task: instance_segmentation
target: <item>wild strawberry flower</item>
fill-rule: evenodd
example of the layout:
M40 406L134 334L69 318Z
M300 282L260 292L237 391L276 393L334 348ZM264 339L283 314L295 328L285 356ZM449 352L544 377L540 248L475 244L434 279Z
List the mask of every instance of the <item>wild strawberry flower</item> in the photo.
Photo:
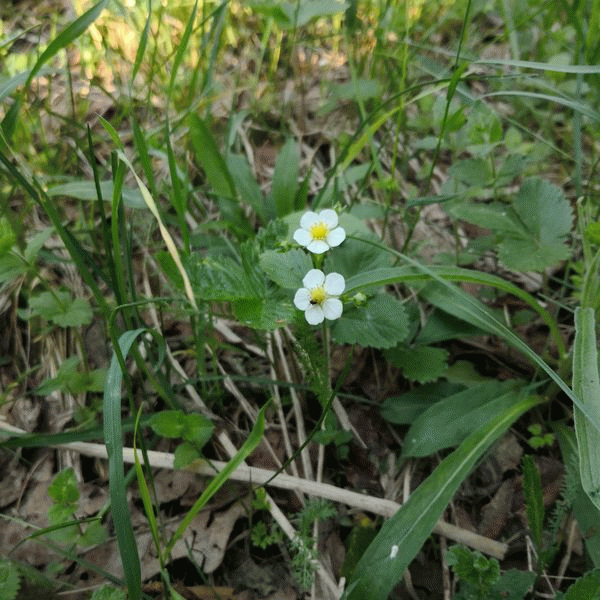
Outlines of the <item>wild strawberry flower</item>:
M333 247L340 245L344 240L346 235L345 231L342 227L338 227L338 217L336 212L331 209L325 209L318 213L311 211L304 213L300 220L300 228L296 230L292 238L299 244L306 247L308 251L317 254L321 254Z
M294 299L295 306L300 310L304 311L307 322L313 326L322 323L324 319L333 320L337 319L342 315L343 305L339 297L343 293L345 286L344 277L338 273L332 273L325 275L320 269L311 269L303 279L304 287L297 290Z

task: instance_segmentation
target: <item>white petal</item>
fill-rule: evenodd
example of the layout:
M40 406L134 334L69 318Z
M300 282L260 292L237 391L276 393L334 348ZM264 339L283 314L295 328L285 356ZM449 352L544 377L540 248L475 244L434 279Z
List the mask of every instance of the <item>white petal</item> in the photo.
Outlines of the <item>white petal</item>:
M322 286L325 280L325 275L321 270L317 269L312 269L304 276L303 283L306 288L311 289Z
M317 213L310 211L306 211L302 216L300 220L300 226L304 229L309 230L312 225L317 222L321 220Z
M339 299L335 298L327 298L323 303L321 307L324 315L327 319L331 320L338 319L342 315L343 309L343 304Z
M342 227L338 227L330 231L325 241L332 247L340 245L344 240L346 236L345 231Z
M337 273L331 273L326 276L324 284L325 291L330 295L334 296L338 296L342 294L345 288L345 282L344 278L341 274Z
M324 319L324 312L320 305L310 305L308 309L306 309L305 313L305 317L308 323L312 325L316 325L322 323Z
M298 309L303 311L307 309L310 305L310 291L305 288L301 288L297 290L294 299L294 304Z
M334 210L330 209L326 209L319 212L319 220L323 221L327 225L330 230L336 227L338 223L338 218L337 214Z
M312 240L306 247L308 251L317 254L321 254L327 251L331 247L327 243L321 240Z
M303 246L307 246L312 242L312 237L308 231L304 229L300 228L295 231L293 235L293 239L299 244Z

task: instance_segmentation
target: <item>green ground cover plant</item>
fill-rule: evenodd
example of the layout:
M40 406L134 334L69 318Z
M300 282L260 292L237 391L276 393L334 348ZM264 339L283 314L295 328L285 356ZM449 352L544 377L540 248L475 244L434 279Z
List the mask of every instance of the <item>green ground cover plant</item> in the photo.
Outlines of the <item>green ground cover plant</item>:
M380 0L212 1L76 1L65 11L35 13L16 0L17 13L1 7L0 57L0 324L7 334L0 344L0 468L24 475L2 489L2 520L24 530L0 561L0 591L11 600L45 585L93 598L237 597L240 587L266 598L287 587L295 597L354 600L416 597L465 599L594 598L600 594L600 457L600 387L596 323L600 300L597 163L600 2L390 2ZM190 501L183 491L165 502L160 469L202 477L203 485ZM40 464L48 470L45 514L29 519L14 488L32 496ZM254 584L240 557L270 566L276 584ZM111 544L120 569L117 574L85 553ZM29 542L55 557L33 565L17 550ZM481 474L491 457L508 463L484 485ZM554 493L543 475L544 460L560 467ZM419 563L440 576L414 589ZM107 495L88 515L91 483ZM324 561L325 536L346 559ZM494 533L483 524L493 509L500 528ZM228 536L199 551L217 529ZM93 590L82 589L81 569L93 578ZM185 580L174 564L183 558L188 566Z

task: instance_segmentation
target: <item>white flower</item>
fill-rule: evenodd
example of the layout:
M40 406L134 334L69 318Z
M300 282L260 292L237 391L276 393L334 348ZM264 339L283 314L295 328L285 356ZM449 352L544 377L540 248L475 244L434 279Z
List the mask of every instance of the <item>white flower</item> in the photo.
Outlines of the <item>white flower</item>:
M321 254L333 247L340 245L344 240L346 235L345 231L342 227L338 227L338 217L335 211L331 209L326 209L317 213L310 211L304 213L300 220L300 228L295 231L293 238L297 243L305 247L311 252L315 254Z
M342 315L343 305L339 297L343 293L345 286L344 277L338 273L331 273L326 276L320 269L311 269L303 279L304 287L297 290L294 299L295 306L300 310L305 311L305 318L309 324L314 325L322 323L325 318L332 320L337 319Z

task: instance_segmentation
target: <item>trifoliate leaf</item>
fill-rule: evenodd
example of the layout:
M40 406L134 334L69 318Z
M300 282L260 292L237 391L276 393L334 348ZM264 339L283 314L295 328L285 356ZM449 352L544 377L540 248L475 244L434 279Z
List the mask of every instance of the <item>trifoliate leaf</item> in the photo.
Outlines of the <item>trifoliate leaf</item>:
M573 217L570 205L560 188L538 177L526 180L514 200L512 207L522 226L509 233L499 244L498 253L500 260L509 268L521 271L540 271L556 265L559 261L569 258L570 252L564 241L571 230Z
M358 344L364 347L383 348L390 348L406 338L409 330L409 324L405 309L402 303L388 294L381 294L371 299L363 306L350 308L332 327L332 337L338 343Z
M80 298L73 298L69 292L63 291L55 292L44 292L30 299L29 304L31 316L38 316L52 322L61 327L75 327L88 325L92 322L93 316L93 312L87 300Z
M400 348L391 350L386 352L386 356L390 362L401 369L405 377L410 380L419 382L421 384L434 381L442 376L448 367L448 358L449 354L445 349L427 346L418 346L413 348Z

